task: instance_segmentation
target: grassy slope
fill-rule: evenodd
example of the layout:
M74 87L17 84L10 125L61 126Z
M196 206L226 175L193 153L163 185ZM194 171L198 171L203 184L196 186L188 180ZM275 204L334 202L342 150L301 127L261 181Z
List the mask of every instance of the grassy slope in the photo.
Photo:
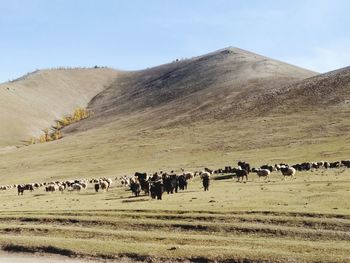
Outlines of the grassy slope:
M94 96L108 86L117 75L116 71L109 69L58 69L56 70L45 70L39 71L11 83L5 83L0 85L0 122L7 124L0 127L0 147L15 145L20 145L22 140L29 140L31 136L38 136L42 129L50 127L56 119L72 113L77 106L85 107L92 98Z
M163 129L152 132L124 131L119 131L115 125L70 136L61 141L21 148L14 152L1 155L0 164L1 183L28 182L67 178L107 176L115 177L124 174L130 174L136 171L178 170L182 167L192 170L198 170L206 166L215 168L227 165L235 165L236 161L240 159L248 160L255 165L266 163L289 162L309 160L329 160L346 159L349 154L349 144L345 143L349 140L349 136L327 137L315 137L310 140L307 133L298 133L298 131L288 131L288 136L295 136L293 140L285 142L285 130L278 129L270 126L262 131L257 128L248 132L225 126L220 128L206 127L178 129L167 130ZM239 144L245 136L253 139L249 142L245 143L244 148ZM270 140L269 135L274 133L274 141ZM114 137L110 135L110 130L114 130ZM282 123L290 121L287 119L281 119ZM214 128L216 133L212 134ZM235 137L229 136L233 133ZM262 121L262 125L267 125Z

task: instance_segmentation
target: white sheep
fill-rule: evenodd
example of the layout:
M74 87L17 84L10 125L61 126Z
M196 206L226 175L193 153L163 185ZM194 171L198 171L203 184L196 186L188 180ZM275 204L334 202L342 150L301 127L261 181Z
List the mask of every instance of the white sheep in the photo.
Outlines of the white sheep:
M81 185L82 184L76 183L72 185L72 189L75 191L76 191L80 192L83 188L83 186Z
M284 181L288 175L289 176L294 179L295 178L296 170L295 168L291 167L284 167L280 169L282 170L281 171L284 177Z

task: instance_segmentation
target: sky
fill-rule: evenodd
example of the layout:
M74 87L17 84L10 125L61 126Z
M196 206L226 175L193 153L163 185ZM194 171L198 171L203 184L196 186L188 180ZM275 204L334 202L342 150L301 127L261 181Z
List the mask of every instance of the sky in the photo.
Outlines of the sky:
M350 65L350 1L345 0L190 0L45 0L0 0L0 82L5 82L37 69L61 67L78 67L107 66L123 70L137 70L169 62L177 58L188 58L231 46L237 47L319 72L325 72Z

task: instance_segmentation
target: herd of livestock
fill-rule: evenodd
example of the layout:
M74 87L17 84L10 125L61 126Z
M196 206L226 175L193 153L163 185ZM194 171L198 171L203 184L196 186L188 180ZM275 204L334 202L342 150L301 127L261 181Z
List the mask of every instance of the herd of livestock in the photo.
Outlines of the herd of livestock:
M22 195L26 191L34 192L32 191L42 188L47 192L59 192L63 193L65 190L70 191L76 191L78 192L88 187L88 184L94 184L94 188L96 192L103 190L108 191L108 190L112 184L112 178L101 178L99 179L81 179L61 181L54 181L50 182L36 183L8 185L0 186L0 190L7 190L15 188L17 189L18 195Z
M314 169L330 169L343 167L350 168L350 160L341 160L343 161L327 162L322 161L318 162L308 162L292 165L285 164L263 165L258 168L252 168L250 164L246 162L239 161L236 167L227 166L222 169L213 170L206 168L202 171L190 172L186 172L183 168L178 175L173 171L167 173L162 171L150 174L137 172L132 176L123 176L114 179L119 180L122 186L129 188L134 196L139 196L143 190L145 195L149 195L154 199L161 200L164 192L171 194L176 193L187 189L188 182L193 178L198 176L201 180L205 192L209 190L211 176L214 174L229 174L240 182L246 183L250 173L256 173L257 176L266 180L272 172L277 171L281 172L284 181L288 177L294 178L297 171L308 171ZM6 190L16 188L19 195L23 195L24 191L34 191L41 188L48 192L80 191L86 189L92 183L95 192L104 191L108 191L113 182L111 178L101 178L97 179L81 179L61 181L54 181L50 182L0 186L0 190Z

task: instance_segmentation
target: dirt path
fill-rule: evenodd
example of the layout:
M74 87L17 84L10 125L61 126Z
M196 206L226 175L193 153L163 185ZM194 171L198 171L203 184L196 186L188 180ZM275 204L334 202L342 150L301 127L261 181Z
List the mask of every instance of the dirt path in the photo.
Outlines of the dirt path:
M134 260L130 258L108 259L82 259L84 258L77 259L73 259L62 256L40 254L36 255L31 254L13 253L0 252L0 263L145 263L142 261ZM178 263L174 260L163 260L161 261L151 261L157 263L161 262L164 263ZM189 263L189 261L180 261L183 263Z
M71 259L63 257L55 256L37 256L33 255L17 254L13 254L1 253L0 256L0 263L96 263L109 262L107 261L96 261L80 259Z

